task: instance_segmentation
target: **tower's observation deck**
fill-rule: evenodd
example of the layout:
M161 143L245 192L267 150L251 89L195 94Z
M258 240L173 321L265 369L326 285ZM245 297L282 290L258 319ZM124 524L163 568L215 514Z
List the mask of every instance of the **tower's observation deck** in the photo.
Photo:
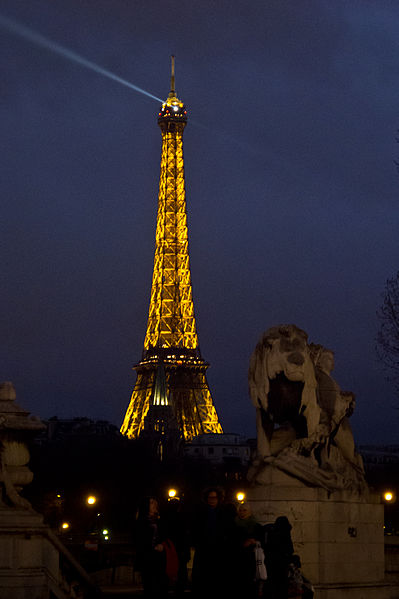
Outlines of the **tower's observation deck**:
M158 123L162 132L162 145L154 264L148 322L142 359L135 367L137 379L121 430L123 434L136 439L145 429L163 435L170 429L179 430L186 441L201 433L222 433L205 375L208 364L202 359L199 348L193 304L189 257L183 151L183 133L187 120L187 110L175 93L174 61L172 56L171 92L159 110Z

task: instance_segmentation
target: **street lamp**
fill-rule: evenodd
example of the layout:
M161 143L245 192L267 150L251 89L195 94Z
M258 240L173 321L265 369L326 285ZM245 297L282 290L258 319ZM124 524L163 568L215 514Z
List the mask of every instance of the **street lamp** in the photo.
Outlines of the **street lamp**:
M388 503L392 503L394 501L395 497L393 491L389 490L388 490L384 492L383 497L384 501Z
M172 488L168 490L168 500L175 499L175 498L178 499L177 494L177 490L173 488Z
M90 506L92 506L97 502L97 498L93 495L89 495L86 499L86 503Z
M69 523L65 521L65 523L64 521L61 525L61 529L65 530L69 529L70 525Z
M237 501L242 502L245 500L245 496L246 496L244 492L240 491L236 493L236 497Z

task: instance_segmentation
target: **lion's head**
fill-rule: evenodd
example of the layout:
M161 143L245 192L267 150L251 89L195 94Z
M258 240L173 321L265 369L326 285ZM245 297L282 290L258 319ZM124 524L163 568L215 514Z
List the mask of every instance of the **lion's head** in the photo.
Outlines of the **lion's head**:
M316 398L316 382L313 363L310 357L307 341L307 334L295 325L289 324L270 328L263 334L251 357L249 371L249 387L251 399L256 408L261 408L270 414L275 422L280 423L286 420L292 420L294 412L303 414L307 419L308 430L314 430L318 423L319 411ZM312 411L311 422L309 422L309 412L310 406Z

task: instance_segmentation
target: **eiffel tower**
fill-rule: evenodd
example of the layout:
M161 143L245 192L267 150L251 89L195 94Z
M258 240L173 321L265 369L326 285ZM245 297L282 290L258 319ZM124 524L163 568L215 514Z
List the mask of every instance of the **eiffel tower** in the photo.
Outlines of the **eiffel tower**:
M187 110L175 93L175 79L174 58L172 55L171 89L167 100L161 105L158 121L162 134L162 145L154 264L148 322L141 362L134 366L137 377L131 398L120 432L131 438L148 435L161 439L173 435L188 441L201 433L223 433L206 379L206 371L209 364L202 359L199 346L193 305L188 245L183 150L183 132L187 122Z

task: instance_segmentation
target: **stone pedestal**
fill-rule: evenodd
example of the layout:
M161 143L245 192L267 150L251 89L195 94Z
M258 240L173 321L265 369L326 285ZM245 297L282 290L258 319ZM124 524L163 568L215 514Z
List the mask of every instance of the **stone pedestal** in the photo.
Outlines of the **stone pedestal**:
M59 567L59 553L46 536L47 527L43 523L42 517L33 511L9 508L4 506L0 506L0 599L47 599L50 595L50 591L59 587L60 578Z
M303 574L315 585L317 599L397 599L399 595L398 590L384 582L384 556L383 509L379 497L371 494L361 497L341 491L329 492L323 489L311 487L271 466L264 470L264 484L255 486L248 491L248 500L254 514L261 523L273 523L278 516L287 516L292 526L292 538L295 551L301 558Z

